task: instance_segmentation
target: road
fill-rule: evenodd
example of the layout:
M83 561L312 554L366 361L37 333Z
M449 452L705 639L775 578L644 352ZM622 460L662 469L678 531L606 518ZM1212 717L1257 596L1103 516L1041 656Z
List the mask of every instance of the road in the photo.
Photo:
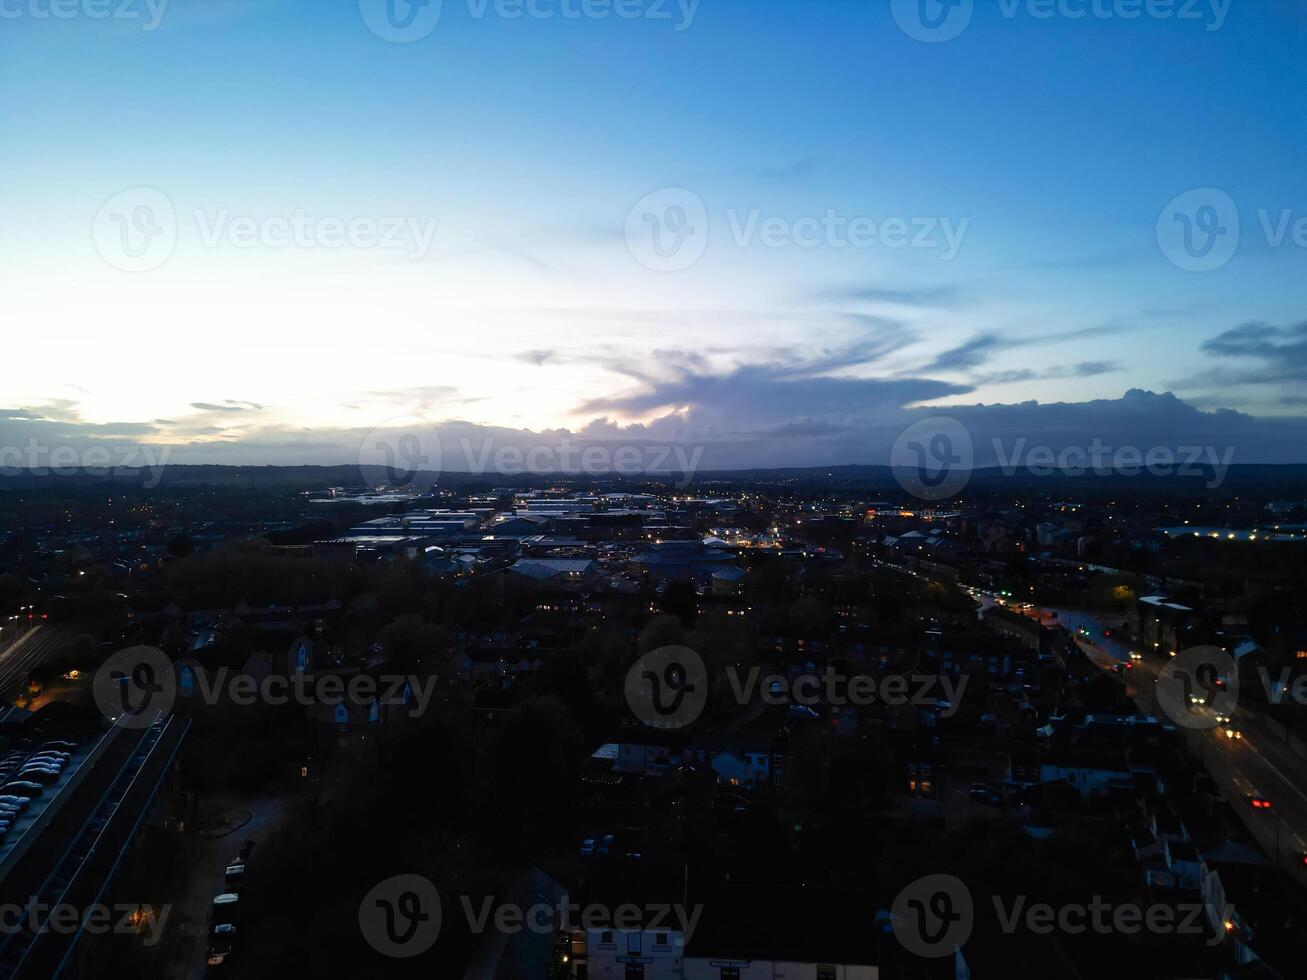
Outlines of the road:
M1234 723L1244 737L1231 740L1212 718L1212 727L1205 729L1181 729L1193 755L1200 759L1253 838L1274 863L1307 886L1307 789L1307 760L1267 733L1255 716L1242 718L1236 713ZM1156 681L1169 658L1166 651L1138 650L1143 659L1131 660L1132 647L1119 636L1106 637L1105 630L1119 631L1121 623L1079 610L1036 608L1025 613L1049 625L1060 625L1076 636L1077 644L1096 666L1122 679L1127 692L1142 713L1172 722L1156 705L1154 696ZM1269 810L1253 809L1248 797L1257 795L1273 803ZM976 590L963 590L990 606L994 598ZM878 564L921 578L916 571L884 562ZM1114 666L1134 663L1117 675Z
M1299 787L1307 785L1307 761L1257 727L1244 723L1236 712L1234 723L1244 737L1231 740L1214 718L1198 717L1211 726L1205 729L1181 729L1194 756L1201 761L1258 843L1273 862L1307 885L1307 868L1302 860L1307 853L1307 792ZM1129 662L1130 646L1116 638L1104 637L1104 630L1114 626L1088 613L1069 610L1038 610L1043 613L1055 612L1062 625L1078 636L1078 645L1100 669L1108 670L1114 663ZM1155 683L1169 658L1165 652L1141 651L1144 657L1122 675L1129 695L1142 713L1172 722L1155 704ZM1271 810L1254 810L1247 799L1255 794L1272 802ZM1090 630L1088 638L1078 635L1080 627Z
M226 866L245 840L264 841L278 829L286 816L285 801L278 796L227 800L209 804L213 811L229 810L249 812L249 821L222 836L200 836L195 839L193 852L187 856L173 905L167 935L156 949L158 971L155 975L200 980L205 976L209 933L209 916L212 898L224 891L223 880ZM259 856L257 848L251 858L250 877L256 886ZM251 955L242 948L238 955Z

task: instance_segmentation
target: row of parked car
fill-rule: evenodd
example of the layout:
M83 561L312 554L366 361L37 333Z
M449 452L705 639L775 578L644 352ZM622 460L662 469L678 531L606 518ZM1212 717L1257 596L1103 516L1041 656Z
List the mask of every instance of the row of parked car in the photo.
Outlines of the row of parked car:
M4 838L32 799L43 795L45 787L59 780L76 747L75 743L58 739L45 742L34 752L27 748L12 750L0 764L0 772L6 780L0 787L0 841Z
M240 909L240 891L245 881L246 863L254 847L254 840L246 840L224 870L224 891L212 900L209 943L206 962L208 975L217 976L224 974L230 962L236 943Z

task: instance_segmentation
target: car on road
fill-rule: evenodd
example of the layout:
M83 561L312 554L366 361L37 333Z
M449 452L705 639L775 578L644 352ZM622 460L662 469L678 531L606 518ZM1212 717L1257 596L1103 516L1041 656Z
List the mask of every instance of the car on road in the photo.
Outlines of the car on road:
M1247 798L1250 805L1253 809L1264 810L1270 810L1272 806L1271 802L1262 796L1255 794L1250 794Z
M1243 735L1241 730L1233 726L1228 725L1221 730L1229 740L1239 740L1243 738Z

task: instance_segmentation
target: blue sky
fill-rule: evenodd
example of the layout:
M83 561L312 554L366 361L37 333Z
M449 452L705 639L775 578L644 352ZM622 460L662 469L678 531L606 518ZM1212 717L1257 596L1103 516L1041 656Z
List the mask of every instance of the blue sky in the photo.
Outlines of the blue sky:
M896 425L956 407L1121 403L1142 414L1183 401L1201 431L1224 409L1267 422L1273 435L1241 437L1248 460L1302 458L1284 436L1302 415L1307 343L1299 284L1307 253L1302 47L1307 11L1293 0L1157 4L1176 15L1129 17L1142 0L979 0L959 37L928 44L900 29L907 0L624 0L631 18L574 16L582 0L535 0L551 17L508 17L512 0L447 0L428 35L394 44L368 29L374 1L112 0L126 17L92 17L98 0L70 0L67 18L46 17L50 0L9 0L0 30L1 310L21 376L9 382L9 439L36 425L47 439L128 438L174 445L190 461L336 461L373 428L415 418L513 434L563 431L688 440L719 446L721 464L873 462ZM1214 253L1176 254L1183 226L1215 219L1222 237ZM641 236L668 233L686 204L694 234L670 260ZM153 233L139 256L114 252L144 227ZM1037 423L994 408L1018 432ZM299 222L306 237L286 243L285 226ZM334 224L355 228L341 245Z

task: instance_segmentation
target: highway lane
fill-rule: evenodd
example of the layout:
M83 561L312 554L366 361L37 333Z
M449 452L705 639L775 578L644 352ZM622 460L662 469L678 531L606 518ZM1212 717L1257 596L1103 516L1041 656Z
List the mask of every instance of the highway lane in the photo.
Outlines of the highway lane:
M1276 741L1241 724L1237 710L1232 724L1243 733L1243 738L1229 739L1208 708L1196 709L1196 718L1211 727L1199 729L1180 728L1194 757L1200 759L1255 840L1274 862L1307 886L1307 869L1302 860L1307 853L1307 792L1300 787L1307 785L1307 761ZM1085 612L1058 610L1058 620L1077 637L1077 644L1097 667L1106 671L1114 664L1129 661L1130 645L1102 634L1113 625ZM1167 652L1143 651L1143 659L1120 675L1127 693L1142 713L1175 724L1156 704L1155 683L1169 658ZM1257 795L1273 803L1270 810L1253 809L1248 797ZM1090 631L1088 639L1077 632L1082 626Z
M1234 722L1244 736L1238 740L1226 737L1223 725L1204 729L1181 729L1193 755L1200 759L1253 838L1274 863L1307 886L1307 790L1307 761L1267 733L1254 721L1245 727L1236 711ZM1117 634L1122 622L1079 610L1036 608L1025 613L1050 626L1061 626L1075 637L1077 645L1096 666L1122 681L1128 694L1142 713L1175 724L1157 705L1154 696L1156 680L1169 658L1169 651L1141 649L1142 660L1131 660L1131 645L1118 636L1105 636L1107 629ZM1248 799L1256 795L1273 803L1269 810L1253 809ZM877 563L923 579L920 573L884 562ZM1117 674L1116 665L1134 664ZM976 599L981 594L964 589Z

